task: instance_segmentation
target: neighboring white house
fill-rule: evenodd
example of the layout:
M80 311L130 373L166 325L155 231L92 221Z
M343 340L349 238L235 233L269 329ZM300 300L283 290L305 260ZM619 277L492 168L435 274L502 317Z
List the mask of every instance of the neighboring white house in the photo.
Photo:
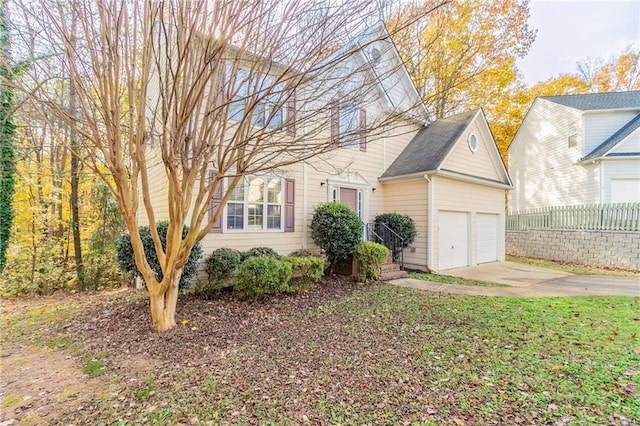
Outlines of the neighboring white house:
M511 189L511 182L482 110L477 109L438 120L421 129L380 178L385 195L385 207L389 210L407 214L415 220L419 234L411 250L404 253L405 264L418 269L429 269L436 272L452 268L505 260L505 190Z
M314 94L313 82L303 90L297 90L296 130L305 136L305 126L316 126L322 120L322 131L314 137L334 142L334 149L310 160L291 164L259 175L246 177L234 190L219 220L201 242L206 256L218 247L231 247L242 251L257 246L269 246L284 255L301 248L315 249L309 227L315 206L323 202L337 201L347 204L365 223L372 222L379 213L396 212L409 214L417 223L418 235L415 246L405 251L405 265L419 269L442 269L504 259L504 233L505 189L510 187L509 180L482 112L478 110L429 124L426 109L383 24L372 27L332 55L340 55L344 49L360 49L357 53L348 57L348 62L335 69L338 74L321 80L334 83L338 89L328 96L319 97ZM158 161L155 169L153 203L159 221L168 217L168 193L163 165ZM327 102L329 113L317 114L305 110L306 103L302 97L308 93L316 102ZM355 101L341 94L357 91L350 85L366 87L368 92ZM407 156L416 161L419 169L412 170L399 166ZM218 207L215 198L211 212ZM345 70L346 78L340 76L341 69ZM281 137L288 137L285 129Z
M632 202L640 202L640 91L540 97L533 102L508 150L509 172L515 188L509 194L509 210L513 212L543 207Z

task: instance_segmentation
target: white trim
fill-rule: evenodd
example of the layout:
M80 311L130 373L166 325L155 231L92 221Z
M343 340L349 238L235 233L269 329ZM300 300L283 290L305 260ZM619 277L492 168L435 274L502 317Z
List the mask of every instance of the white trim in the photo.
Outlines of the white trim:
M424 178L427 182L427 228L427 254L426 265L429 270L433 270L433 240L434 226L433 221L434 213L433 215L434 207L434 196L435 182L425 173Z
M478 184L491 187L509 190L514 188L511 183L507 184L506 183L494 182L479 177L460 174L459 173L446 170L431 170L431 171L415 173L399 176L384 178L379 178L378 180L383 183L392 182L398 182L409 181L424 178L427 176L439 176L461 181Z

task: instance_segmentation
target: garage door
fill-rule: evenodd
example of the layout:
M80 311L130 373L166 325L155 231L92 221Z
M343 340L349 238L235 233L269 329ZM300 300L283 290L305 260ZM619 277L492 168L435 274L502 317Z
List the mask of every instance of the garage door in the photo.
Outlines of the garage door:
M496 261L498 260L498 224L499 216L494 214L477 214L476 217L477 230L476 249L477 263L484 263Z
M439 211L439 269L446 269L464 266L468 266L469 262L469 240L468 213L464 212L457 212Z

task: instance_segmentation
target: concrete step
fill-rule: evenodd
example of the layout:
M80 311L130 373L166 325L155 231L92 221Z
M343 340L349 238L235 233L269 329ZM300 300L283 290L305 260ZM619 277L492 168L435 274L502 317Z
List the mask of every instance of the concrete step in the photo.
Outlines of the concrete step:
M409 275L406 271L401 270L397 270L384 272L381 273L380 280L384 281L402 278L403 278Z

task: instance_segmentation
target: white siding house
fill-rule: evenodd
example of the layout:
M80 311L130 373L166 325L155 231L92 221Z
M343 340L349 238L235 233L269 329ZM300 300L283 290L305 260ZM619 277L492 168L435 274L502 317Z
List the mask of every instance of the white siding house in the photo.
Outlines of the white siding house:
M628 202L640 202L640 91L541 97L534 101L508 150L509 171L513 180L514 190L509 193L509 210L513 212L545 207Z

